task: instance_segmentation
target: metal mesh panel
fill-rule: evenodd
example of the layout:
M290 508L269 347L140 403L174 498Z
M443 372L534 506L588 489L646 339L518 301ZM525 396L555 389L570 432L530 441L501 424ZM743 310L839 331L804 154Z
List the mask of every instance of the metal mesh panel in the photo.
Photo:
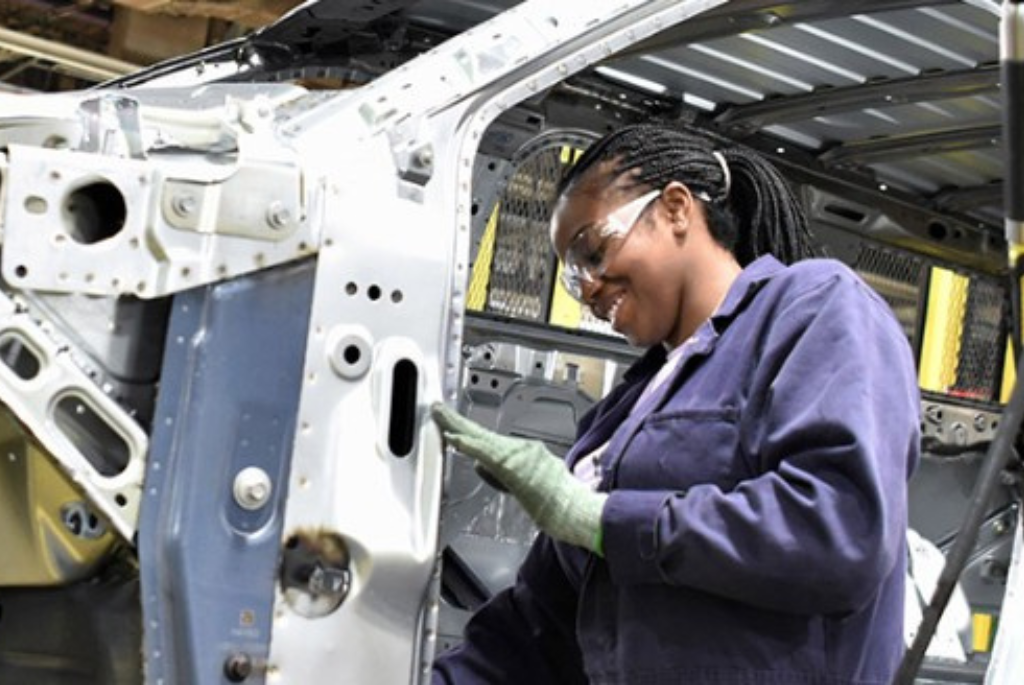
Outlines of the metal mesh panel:
M493 240L487 251L481 250L478 260L486 259L489 266L484 311L516 318L543 322L548 321L552 310L551 296L557 269L556 257L550 247L549 228L550 215L557 197L557 186L566 166L572 163L578 151L590 142L569 134L548 139L524 156L498 201L498 211ZM560 323L584 331L618 337L608 322L597 319L587 307L582 307L570 323ZM473 279L482 281L476 287L483 287L484 279Z
M949 392L953 395L985 401L993 401L997 398L1003 365L1007 331L1007 295L1004 287L993 281L971 276L966 298L963 326L956 368L956 380Z
M550 245L548 228L551 209L556 199L556 188L563 166L560 146L553 146L536 152L519 165L509 182L501 198L487 302L485 311L526 320L545 321L555 264Z
M945 269L933 269L929 288L937 293L933 298L930 294L927 315L932 327L928 333L930 340L926 340L926 349L922 350L921 365L928 364L927 380L922 382L922 388L947 394L956 386L956 374L963 336L963 324L966 317L967 295L970 283L969 278ZM940 354L933 354L937 348Z
M916 336L919 329L919 319L922 278L925 266L922 260L912 255L864 244L858 256L854 268L862 277L890 306L911 343L916 345Z

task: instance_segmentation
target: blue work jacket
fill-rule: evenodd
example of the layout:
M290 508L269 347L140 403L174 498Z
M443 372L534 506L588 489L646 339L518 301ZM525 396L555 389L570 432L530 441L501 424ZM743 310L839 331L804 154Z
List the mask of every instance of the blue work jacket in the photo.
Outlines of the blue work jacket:
M886 303L847 267L833 260L809 260L787 267L765 256L744 269L716 314L698 330L669 380L632 412L638 396L666 358L661 347L652 349L627 372L621 385L582 419L576 444L567 456L569 466L607 441L599 489L610 493L603 514L604 558L539 535L511 589L497 595L470 619L463 644L436 660L433 683L593 684L888 685L902 655L907 481L919 457L919 398L915 368L908 341Z

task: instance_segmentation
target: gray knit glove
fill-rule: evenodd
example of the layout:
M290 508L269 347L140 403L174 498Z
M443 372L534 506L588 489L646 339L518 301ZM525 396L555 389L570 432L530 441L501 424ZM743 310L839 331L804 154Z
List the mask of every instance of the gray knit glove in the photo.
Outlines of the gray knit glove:
M462 416L441 403L434 403L430 411L449 446L473 459L506 488L517 499L539 528L555 539L601 553L601 517L608 494L595 492L571 475L562 460L550 453L540 441L508 437L497 434Z

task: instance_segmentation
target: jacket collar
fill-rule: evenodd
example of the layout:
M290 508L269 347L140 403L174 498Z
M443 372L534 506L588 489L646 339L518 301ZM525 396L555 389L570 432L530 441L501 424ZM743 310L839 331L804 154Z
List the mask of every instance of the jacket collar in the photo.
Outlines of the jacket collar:
M646 384L663 365L668 357L664 346L659 344L650 348L624 373L622 382L605 401L601 403L580 421L578 439L569 456L570 464L608 439L618 426L628 418L630 410ZM710 320L710 326L706 323L697 330L698 338L688 354L691 358L711 354L719 336L747 305L766 282L787 268L773 256L767 255L759 258L745 268L730 287L722 304ZM658 397L663 396L672 384L671 380L661 387L650 406L656 406ZM628 423L638 424L640 417L634 417Z
M716 331L721 333L737 315L750 301L761 287L774 276L786 269L785 265L772 255L764 255L747 265L730 287L722 304L711 318L712 323Z

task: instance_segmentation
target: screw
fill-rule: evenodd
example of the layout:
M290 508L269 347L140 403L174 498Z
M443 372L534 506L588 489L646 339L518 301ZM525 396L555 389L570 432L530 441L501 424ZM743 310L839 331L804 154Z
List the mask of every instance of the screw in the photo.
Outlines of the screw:
M966 426L960 422L955 422L952 427L952 433L954 444L961 446L966 445L968 440L968 432Z
M433 163L433 152L431 147L422 147L415 152L414 159L415 165L421 168L430 168Z
M183 218L187 218L194 214L197 208L197 201L195 197L189 194L177 194L172 199L171 205L174 213Z
M280 201L274 201L268 207L266 214L266 222L271 228L279 230L287 228L292 219L290 212Z

